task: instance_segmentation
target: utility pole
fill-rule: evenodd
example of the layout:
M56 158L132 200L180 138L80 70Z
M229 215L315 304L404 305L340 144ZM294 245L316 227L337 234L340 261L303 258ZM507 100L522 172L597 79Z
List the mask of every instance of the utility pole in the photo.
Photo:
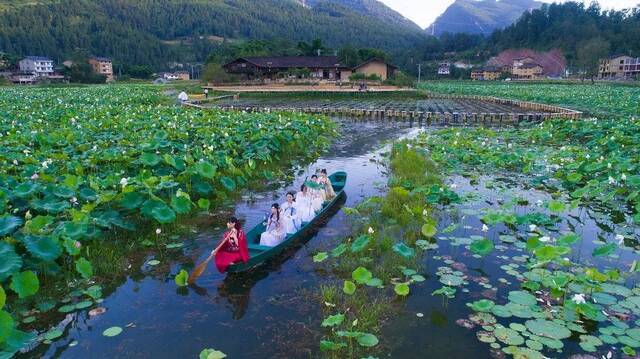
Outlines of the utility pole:
M419 63L418 66L418 83L422 82L421 81L421 63Z

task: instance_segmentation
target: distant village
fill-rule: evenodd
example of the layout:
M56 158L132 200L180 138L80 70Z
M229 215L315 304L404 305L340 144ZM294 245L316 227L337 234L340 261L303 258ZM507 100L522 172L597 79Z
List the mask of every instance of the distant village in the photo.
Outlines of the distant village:
M278 56L274 57L244 57L235 59L221 66L227 74L234 76L234 80L241 82L287 82L301 79L332 82L363 81L384 82L393 78L399 72L397 67L380 58L372 58L355 66L347 66L341 63L337 56ZM476 81L520 80L520 81L579 77L581 73L572 73L567 66L567 61L560 50L541 52L525 49L504 51L481 65L463 61L441 61L435 65L437 69L431 77L428 73L423 73L427 79L452 77L453 71L463 71L469 79ZM28 85L43 83L62 83L69 82L69 77L64 74L65 70L73 67L75 62L68 60L56 67L53 60L44 56L26 56L19 61L16 69L0 72L0 77L13 84ZM616 54L599 61L596 78L600 80L640 80L640 59L623 54ZM89 57L87 61L93 74L103 77L103 82L110 83L116 80L113 63L109 57ZM160 84L178 80L189 80L193 78L188 70L153 73L153 83Z

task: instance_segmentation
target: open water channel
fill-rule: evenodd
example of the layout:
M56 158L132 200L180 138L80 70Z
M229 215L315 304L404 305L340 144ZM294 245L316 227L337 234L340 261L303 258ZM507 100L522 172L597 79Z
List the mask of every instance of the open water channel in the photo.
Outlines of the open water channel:
M211 266L198 282L198 287L177 288L172 278L181 267L190 268L204 259L221 236L226 214L215 215L213 220L192 228L183 248L158 258L161 263L155 267L145 264L133 269L127 279L105 292L103 306L108 310L102 315L89 317L87 310L69 314L58 326L65 334L50 345L42 345L24 356L55 358L195 358L203 348L213 348L226 353L229 358L299 358L322 357L318 344L325 334L320 325L323 305L313 290L329 276L311 257L320 250L330 249L351 231L350 219L341 210L326 221L307 242L289 250L267 266L247 275L223 276ZM497 211L506 208L504 203L514 203L508 208L518 215L546 212L539 204L550 199L550 195L529 186L526 177L482 177L472 183L468 178L455 176L446 180L463 199L460 204L439 208L439 235L431 250L423 252L420 272L427 280L412 285L410 297L396 301L400 313L382 327L379 357L402 358L447 357L458 358L504 357L504 353L477 339L478 328L464 328L472 311L465 303L484 298L506 305L507 293L520 288L527 253L524 244L532 227L496 225L483 232L481 218L490 209ZM407 123L370 122L362 123L338 120L341 126L341 135L326 154L308 167L298 169L295 182L282 184L281 188L260 193L246 193L233 210L247 229L262 221L271 203L283 201L284 192L296 187L316 169L326 168L329 173L339 170L348 171L345 206L352 207L365 198L383 193L387 182L386 168L381 163L389 142L425 130L410 127ZM615 213L579 207L555 219L555 229L542 230L552 238L571 231L582 237L569 256L571 260L593 266L615 266L624 270L637 258L638 229L620 220ZM464 279L453 299L431 293L444 285L438 278L452 271ZM487 237L495 243L497 249L484 258L473 257L465 247L474 238ZM603 258L592 258L591 251L602 243L612 242L619 234L624 234L627 247ZM565 357L582 352L578 333L574 333L562 349L544 353L551 357ZM102 332L113 325L124 328L123 333L115 337L104 337ZM585 331L597 337L597 326L585 324ZM635 276L623 282L629 289L635 286ZM598 348L605 355L611 346Z

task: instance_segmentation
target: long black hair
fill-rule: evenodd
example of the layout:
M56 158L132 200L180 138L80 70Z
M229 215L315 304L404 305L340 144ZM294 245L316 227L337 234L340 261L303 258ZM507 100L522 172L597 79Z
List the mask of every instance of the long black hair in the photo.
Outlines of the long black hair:
M308 187L304 184L302 184L300 190L300 191L304 193L307 188Z
M278 223L280 219L280 207L278 203L273 203L275 204L272 204L271 208L275 208L277 210L276 214ZM273 213L271 213L270 216L271 219L273 217Z
M235 217L233 216L228 218L227 223L232 223L234 224L234 228L238 231L242 230L241 229L241 224L239 220Z
M326 169L322 169L320 172L321 174L328 175L327 170Z
M296 200L296 193L293 191L291 191L287 193L287 195L291 195L293 198L293 202L297 201Z

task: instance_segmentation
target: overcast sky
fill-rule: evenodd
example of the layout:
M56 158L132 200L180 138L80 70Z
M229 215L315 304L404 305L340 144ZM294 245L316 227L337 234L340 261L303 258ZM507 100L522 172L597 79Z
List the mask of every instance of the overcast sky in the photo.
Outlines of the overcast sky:
M415 22L423 28L427 27L455 0L379 0ZM640 3L640 0L599 0L599 2L604 9L614 8L619 9L632 7ZM546 2L554 2L551 0L542 0ZM590 3L590 0L584 0L585 3Z

